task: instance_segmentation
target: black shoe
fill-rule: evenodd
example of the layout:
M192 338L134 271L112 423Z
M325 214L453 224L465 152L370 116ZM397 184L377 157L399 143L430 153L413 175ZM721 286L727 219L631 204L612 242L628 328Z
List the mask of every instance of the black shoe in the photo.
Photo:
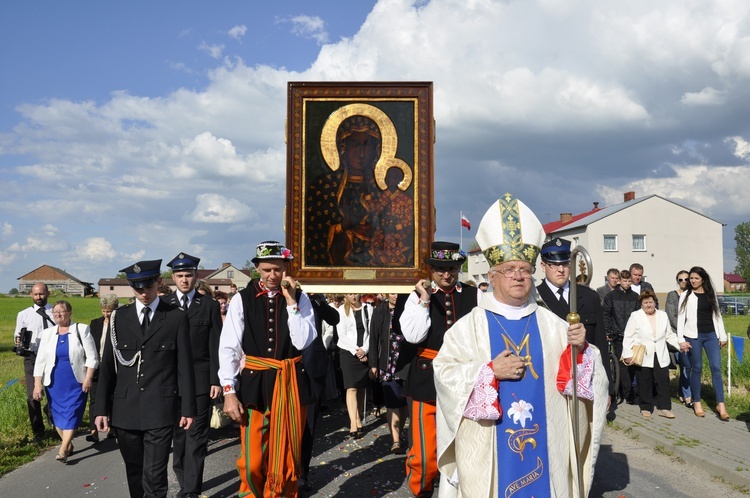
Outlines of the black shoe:
M45 445L44 441L44 437L43 434L35 434L32 440L33 443L39 446L43 446Z
M97 432L89 434L85 437L86 441L94 443L98 443L100 441L99 437L98 432Z

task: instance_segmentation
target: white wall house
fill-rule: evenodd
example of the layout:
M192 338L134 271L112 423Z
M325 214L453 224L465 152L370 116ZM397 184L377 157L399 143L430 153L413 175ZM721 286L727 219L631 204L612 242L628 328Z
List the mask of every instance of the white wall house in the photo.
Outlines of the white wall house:
M227 279L237 286L238 290L244 289L249 283L251 279L248 270L243 270L236 267L230 263L223 263L222 267L214 271L205 277L207 279ZM224 291L228 293L228 289Z
M632 263L640 263L644 268L644 279L652 284L657 293L665 294L676 287L675 276L679 270L688 270L693 266L702 266L711 277L717 292L722 292L723 270L723 258L722 223L668 199L653 194L636 200L634 192L627 192L622 203L592 210L582 215L572 216L568 213L561 214L561 220L544 225L549 238L561 237L584 246L591 256L595 272L590 286L594 288L604 285L607 268L628 269Z
M590 254L594 268L591 288L603 286L608 268L628 269L632 263L640 263L644 268L644 279L652 284L656 292L663 295L676 287L675 276L679 270L688 270L693 266L702 266L711 276L716 291L721 293L723 289L723 258L722 223L668 199L653 194L636 200L634 192L627 192L622 203L602 208L595 205L593 210L581 214L562 213L560 220L544 225L548 239L559 237L571 240L574 245L582 244ZM473 243L468 252L468 274L465 279L472 278L478 283L488 280L487 275L489 267L477 245ZM539 264L534 277L539 281L544 277Z

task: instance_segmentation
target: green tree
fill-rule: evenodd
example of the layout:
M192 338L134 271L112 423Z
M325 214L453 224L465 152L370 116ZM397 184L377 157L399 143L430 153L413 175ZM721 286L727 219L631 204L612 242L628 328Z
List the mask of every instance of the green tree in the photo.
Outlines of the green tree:
M737 225L735 229L735 249L737 264L734 271L745 279L746 282L750 282L750 222L744 222Z

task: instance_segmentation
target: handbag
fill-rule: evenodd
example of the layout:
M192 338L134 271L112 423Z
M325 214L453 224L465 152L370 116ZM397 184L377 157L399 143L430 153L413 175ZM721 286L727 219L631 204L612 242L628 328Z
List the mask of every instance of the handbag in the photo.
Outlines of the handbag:
M646 346L642 344L634 344L631 349L633 354L632 359L630 365L642 366L643 361L646 351ZM625 363L622 357L621 358L621 362Z
M223 410L223 404L213 404L212 409L210 420L210 429L220 429L225 427L230 424L231 420L227 414Z

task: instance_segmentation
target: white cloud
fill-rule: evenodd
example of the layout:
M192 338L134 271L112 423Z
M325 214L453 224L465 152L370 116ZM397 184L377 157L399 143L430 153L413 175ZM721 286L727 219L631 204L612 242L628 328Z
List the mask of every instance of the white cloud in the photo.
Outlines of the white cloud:
M39 236L28 236L24 242L16 242L10 245L7 249L8 251L17 252L57 252L67 250L69 246L68 242L62 239L56 238L51 238Z
M215 59L221 59L223 55L223 51L225 47L223 44L209 44L205 42L201 42L201 43L198 47L199 50L207 54L211 57Z
M291 30L293 34L305 38L313 39L320 45L327 43L329 40L329 36L325 28L325 22L319 16L298 15L285 20L285 22L288 22L292 24Z
M14 263L15 263L18 257L16 253L12 252L0 251L0 271Z
M7 222L3 222L1 227L0 230L0 234L3 236L8 236L13 234L14 233L14 229L12 224Z
M233 27L228 31L229 36L234 39L239 40L245 35L247 31L247 27L244 25L237 25Z
M748 159L750 156L750 143L742 137L738 136L732 136L725 139L725 143L729 143L733 142L735 146L733 154L737 157L741 159Z
M118 256L117 252L109 241L102 237L93 237L83 241L83 242L75 247L74 252L75 259L96 263L107 262L115 260Z
M242 202L235 199L231 199L219 194L201 194L196 197L196 206L190 215L190 220L199 223L235 223L247 221L253 218L253 211L249 206Z
M688 92L683 95L680 101L685 105L694 105L698 106L705 105L719 105L725 102L726 91L720 91L710 87L706 87L699 92Z

